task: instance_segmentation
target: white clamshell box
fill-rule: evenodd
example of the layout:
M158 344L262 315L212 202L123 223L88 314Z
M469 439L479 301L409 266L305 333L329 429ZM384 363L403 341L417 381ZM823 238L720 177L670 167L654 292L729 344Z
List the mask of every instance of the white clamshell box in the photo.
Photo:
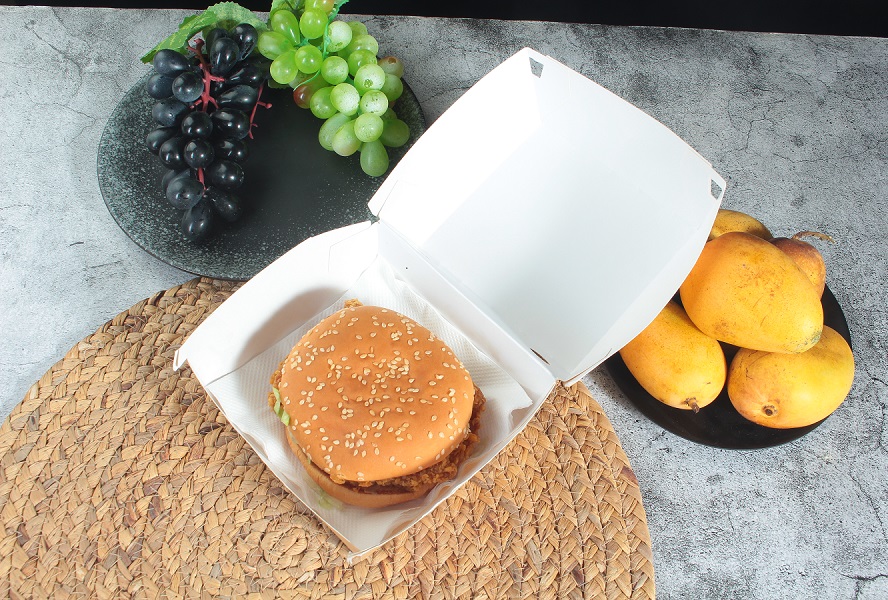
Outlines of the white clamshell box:
M186 362L225 416L285 486L357 554L373 549L410 527L480 470L528 423L559 380L571 384L605 360L643 329L675 293L703 248L726 185L706 160L657 120L553 59L524 48L481 79L433 124L390 173L368 205L379 219L334 230L304 241L247 282L196 329L175 355L176 369ZM338 310L348 297L398 310L431 329L454 349L488 399L477 447L454 481L437 486L425 499L385 509L364 509L342 504L323 493L307 476L285 442L284 428L267 404L270 375L300 337L324 317Z

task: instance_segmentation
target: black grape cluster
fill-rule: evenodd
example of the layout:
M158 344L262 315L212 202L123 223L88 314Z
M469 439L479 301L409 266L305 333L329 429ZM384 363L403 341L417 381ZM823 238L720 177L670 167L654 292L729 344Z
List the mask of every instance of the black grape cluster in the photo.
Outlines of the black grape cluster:
M208 238L219 220L235 222L244 210L235 190L243 184L244 174L242 166L248 155L247 139L251 137L254 115L259 106L271 106L259 100L269 72L269 61L253 53L258 41L258 31L250 24L239 24L231 30L216 27L188 46L190 57L169 48L158 51L152 61L155 72L146 83L147 94L158 100L151 111L158 127L147 135L146 144L168 170L161 183L166 199L176 208L182 210L181 231L186 239L198 243Z

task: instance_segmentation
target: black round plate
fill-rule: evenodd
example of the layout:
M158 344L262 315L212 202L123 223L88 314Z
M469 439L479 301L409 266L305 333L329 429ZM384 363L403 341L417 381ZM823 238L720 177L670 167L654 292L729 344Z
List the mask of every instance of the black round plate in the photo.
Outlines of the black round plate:
M645 390L632 375L617 352L605 362L606 368L621 390L638 409L648 418L670 432L700 444L729 449L755 449L775 446L797 439L819 426L823 421L805 427L788 429L777 429L764 427L747 420L735 410L724 388L714 402L697 412L673 408L658 401ZM845 338L851 345L850 332L844 314L832 292L827 288L823 293L824 322Z
M98 180L107 208L124 232L139 246L165 263L194 274L221 279L247 280L304 239L334 229L370 219L367 203L385 178L366 176L360 167L358 154L345 158L323 149L316 138L322 121L294 104L291 89L265 89L261 99L272 104L270 109L258 108L253 139L248 141L250 155L244 165L245 185L237 192L244 204L244 215L234 225L218 221L213 237L199 246L183 238L178 228L183 214L167 202L159 186L166 167L144 147L145 137L155 126L150 112L155 101L143 90L148 74L122 98L104 129L98 152ZM399 117L409 125L412 137L404 147L389 150L391 169L425 130L426 122L417 98L405 83L403 94L393 106Z

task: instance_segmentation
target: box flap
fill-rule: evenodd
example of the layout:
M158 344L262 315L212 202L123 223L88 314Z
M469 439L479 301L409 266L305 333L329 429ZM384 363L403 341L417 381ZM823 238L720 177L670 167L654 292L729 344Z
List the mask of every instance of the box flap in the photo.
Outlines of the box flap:
M572 380L583 375L621 347L651 321L677 289L703 248L726 185L705 159L662 124L600 86L550 58L525 48L496 68L463 95L428 130L396 166L370 202L370 209L491 320L540 361L555 379Z

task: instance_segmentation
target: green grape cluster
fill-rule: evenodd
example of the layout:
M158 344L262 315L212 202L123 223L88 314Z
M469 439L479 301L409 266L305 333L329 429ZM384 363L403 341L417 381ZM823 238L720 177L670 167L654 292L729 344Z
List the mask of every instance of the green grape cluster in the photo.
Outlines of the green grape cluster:
M277 8L269 17L268 30L260 33L257 50L271 61L270 76L277 84L293 87L295 103L324 121L318 133L321 147L347 157L359 151L362 170L370 176L380 176L388 170L389 159L386 147L400 147L408 141L410 134L408 125L397 116L392 106L403 93L403 63L395 57L377 58L379 44L362 22L336 20L341 2L334 0L307 0L296 3L296 8Z

